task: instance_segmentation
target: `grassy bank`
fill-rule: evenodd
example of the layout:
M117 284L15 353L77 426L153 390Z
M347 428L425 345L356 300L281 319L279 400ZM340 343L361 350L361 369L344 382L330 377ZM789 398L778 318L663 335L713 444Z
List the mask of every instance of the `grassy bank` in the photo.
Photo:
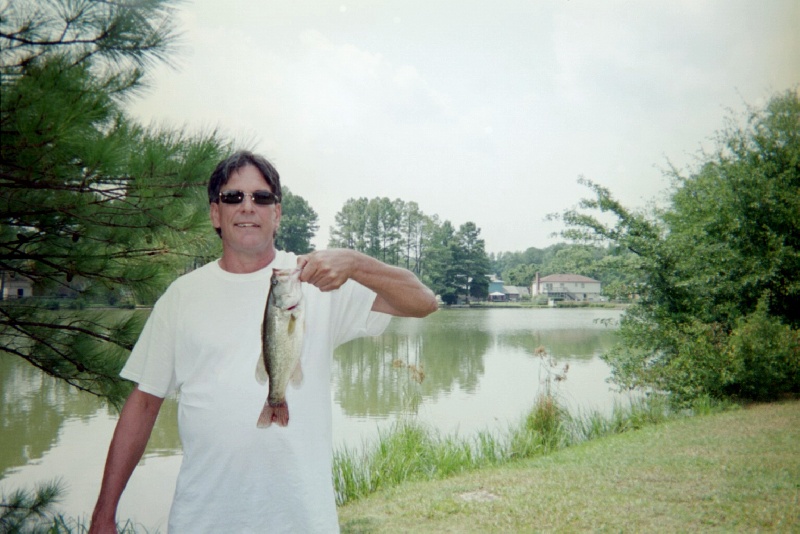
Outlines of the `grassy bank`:
M345 448L334 452L333 475L337 502L339 506L408 481L438 479L473 470L546 454L590 440L635 429L683 415L669 412L665 397L656 396L632 400L628 405L616 405L610 417L596 412L573 415L560 404L553 393L545 393L539 397L521 423L502 434L483 432L469 438L441 434L434 429L423 425L412 417L400 420L390 431L380 435L376 442L357 448ZM722 410L724 406L697 403L700 410ZM553 377L561 380L565 375Z
M340 507L340 521L343 533L420 532L520 532L548 531L681 532L695 531L738 532L799 532L800 524L800 401L758 405L711 415L677 419L586 442L545 455L504 463L439 480L403 483Z

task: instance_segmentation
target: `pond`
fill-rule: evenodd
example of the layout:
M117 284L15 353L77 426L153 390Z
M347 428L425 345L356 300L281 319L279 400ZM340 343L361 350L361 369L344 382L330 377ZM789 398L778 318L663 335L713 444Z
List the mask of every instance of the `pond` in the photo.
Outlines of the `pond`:
M608 413L620 397L608 385L609 369L598 355L613 343L616 329L605 325L604 320L618 320L622 311L599 308L557 309L515 309L491 308L442 310L424 320L395 318L382 336L352 341L336 350L332 379L334 401L333 418L335 447L359 447L374 440L400 418L411 417L444 433L469 436L481 431L503 432L521 419L549 379L561 399L573 412L593 410ZM89 517L99 489L105 457L117 416L91 395L80 393L48 377L19 359L0 357L0 492L7 494L14 489L32 487L35 483L60 478L68 488L61 509L71 517ZM145 455L130 482L120 505L119 518L132 520L150 530L164 530L182 453L176 425L177 402L168 399L164 404ZM541 346L557 363L556 367L536 353ZM568 365L565 380L554 384L553 376L561 372Z

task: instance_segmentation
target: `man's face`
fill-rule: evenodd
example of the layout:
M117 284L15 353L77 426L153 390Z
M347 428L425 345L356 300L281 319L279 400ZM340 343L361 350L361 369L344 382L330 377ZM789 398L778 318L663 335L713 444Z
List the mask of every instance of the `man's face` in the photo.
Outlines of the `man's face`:
M210 205L212 225L221 230L224 250L232 253L252 255L270 251L274 244L274 235L279 225L281 214L281 204L256 205L249 194L261 190L272 190L256 167L248 165L233 172L226 184L222 186L221 191L238 190L246 193L242 202L238 204L214 203Z

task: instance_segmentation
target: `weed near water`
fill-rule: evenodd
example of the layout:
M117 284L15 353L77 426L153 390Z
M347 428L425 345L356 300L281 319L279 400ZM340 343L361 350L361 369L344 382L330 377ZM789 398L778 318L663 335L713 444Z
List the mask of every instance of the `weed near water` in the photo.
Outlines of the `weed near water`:
M519 424L502 435L489 432L482 432L472 437L445 435L410 418L399 421L388 432L380 433L375 443L365 443L359 448L345 448L335 451L333 473L337 502L340 506L367 496L379 490L397 486L404 482L439 479L488 466L500 465L511 461L545 455L588 440L637 429L662 422L682 415L670 411L665 400L659 396L640 397L627 405L617 404L609 417L594 411L588 414L571 415L551 392L539 397L532 408Z

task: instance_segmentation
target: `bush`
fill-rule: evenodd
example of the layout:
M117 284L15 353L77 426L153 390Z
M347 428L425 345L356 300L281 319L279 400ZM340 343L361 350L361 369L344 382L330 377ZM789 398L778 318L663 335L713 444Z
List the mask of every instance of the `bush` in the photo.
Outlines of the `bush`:
M659 325L659 334L670 341L662 347L659 357L649 360L649 365L637 371L637 376L656 389L670 392L676 404L687 404L704 397L723 399L728 397L760 401L774 400L784 393L800 392L800 332L782 323L779 318L769 315L765 298L756 311L739 319L731 332L718 323L708 324L695 320L683 325L668 323Z
M728 338L724 357L732 367L726 388L729 393L735 396L756 400L775 400L781 393L800 392L800 332L782 324L778 318L768 315L765 298L754 313L740 320L736 328Z

